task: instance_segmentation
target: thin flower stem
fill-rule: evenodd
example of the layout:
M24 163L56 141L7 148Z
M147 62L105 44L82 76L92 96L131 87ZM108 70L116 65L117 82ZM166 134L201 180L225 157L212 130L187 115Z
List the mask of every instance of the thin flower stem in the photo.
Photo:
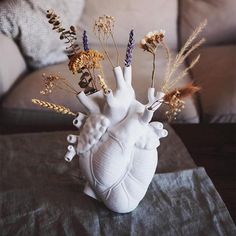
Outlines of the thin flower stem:
M89 72L91 79L92 77L92 81L91 81L93 85L94 89L97 89L95 82L94 83L95 77L94 78L89 68L87 68L88 74Z
M112 32L110 34L115 47L117 54L117 67L119 64L119 56L120 58L118 48L113 35Z
M155 53L152 53L153 57L153 65L152 74L152 78L151 82L152 80L151 84L151 88L154 88L154 81L156 66L156 62L155 64L156 57Z
M93 66L92 71L94 80L94 84L97 91L97 81L95 72L95 68Z
M75 89L70 85L66 82L64 81L62 81L64 84L74 92L76 93L74 94L76 94L79 92Z
M77 93L68 89L62 87L57 84L55 84L55 88L56 87L59 89L66 91L66 92L72 94L70 93L74 94L78 94Z
M171 64L172 60L172 58L170 50L166 44L165 41L162 41L162 44L165 50L167 56L167 60L168 60L165 73L163 87L169 82L168 78L168 74L170 73Z
M108 60L113 68L115 68L115 67L112 62L109 55L106 50L104 46L100 37L98 37L100 44L104 52L108 59Z

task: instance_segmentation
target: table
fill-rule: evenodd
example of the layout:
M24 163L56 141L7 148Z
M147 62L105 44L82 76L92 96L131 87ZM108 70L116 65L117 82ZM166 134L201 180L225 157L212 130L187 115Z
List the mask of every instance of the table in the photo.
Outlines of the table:
M69 230L71 234L77 235L82 234L86 236L86 232L101 233L105 235L111 235L111 230L120 230L121 235L131 232L135 235L134 228L145 235L152 235L156 232L169 232L171 236L176 230L184 235L185 229L190 227L191 232L195 231L195 236L206 230L213 232L223 231L230 235L235 235L236 229L225 206L205 172L204 168L194 168L196 166L184 145L171 127L167 126L169 133L168 137L162 140L159 152L158 174L154 177L146 196L138 209L131 213L123 215L114 213L108 210L100 203L88 197L83 194L84 180L80 174L77 158L69 164L62 159L67 145L65 137L73 131L32 133L26 134L0 135L0 165L1 169L0 188L2 192L0 199L4 207L1 212L0 225L4 231L3 235L14 234L18 232L23 232L28 236L39 230L43 236L50 231L55 236L63 230ZM147 228L142 226L150 224ZM218 222L214 224L216 218Z
M228 209L235 223L236 221L236 124L176 124L172 126L184 143L191 155L193 159L197 166L204 166L209 176L213 182L216 188L220 194Z
M220 194L226 204L233 219L236 223L236 124L173 124L172 126L184 143L197 166L202 166L206 168L208 174L212 180ZM38 126L34 127L30 126L24 127L20 126L16 127L6 127L0 126L0 134L6 134L28 132L50 131L57 130L75 130L73 126L61 127L42 127ZM193 163L189 163L187 166L191 167Z

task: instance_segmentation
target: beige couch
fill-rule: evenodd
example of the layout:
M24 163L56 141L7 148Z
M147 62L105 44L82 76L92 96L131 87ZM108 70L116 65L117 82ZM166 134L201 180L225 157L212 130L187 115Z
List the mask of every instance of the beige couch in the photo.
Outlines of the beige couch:
M1 106L0 123L6 125L62 125L71 123L72 117L60 115L40 108L31 103L31 98L37 98L69 107L73 111L78 111L82 109L76 97L59 90L47 96L43 96L39 92L42 88L42 74L59 73L70 82L76 85L76 77L69 72L62 45L55 32L51 31L44 16L46 8L54 8L61 16L62 21L67 25L74 24L81 28L80 36L83 28L88 31L90 46L100 50L99 45L92 31L92 25L97 16L107 14L115 16L116 23L114 32L122 60L124 56L130 29L134 27L137 46L144 35L149 31L157 29L165 29L167 42L174 56L195 27L207 17L208 25L202 35L207 39L206 44L194 54L201 53L201 61L181 82L181 86L193 80L202 87L202 91L192 98L187 99L185 108L175 122L188 123L236 122L236 18L234 12L236 8L236 2L232 0L170 0L125 1L105 0L96 1L86 0L60 1L60 5L56 0L28 1L6 1L0 1L0 29L2 33L0 37L0 86ZM133 71L133 84L138 99L143 102L147 102L147 90L150 84L151 70L151 56L136 46L132 67ZM164 52L160 51L157 62L157 69L156 89L160 87L166 63ZM106 78L110 87L114 88L114 81L112 69L106 61L104 67ZM165 120L164 108L155 114L154 119ZM109 49L112 59L115 59L115 48L109 44ZM185 65L180 69L184 69Z

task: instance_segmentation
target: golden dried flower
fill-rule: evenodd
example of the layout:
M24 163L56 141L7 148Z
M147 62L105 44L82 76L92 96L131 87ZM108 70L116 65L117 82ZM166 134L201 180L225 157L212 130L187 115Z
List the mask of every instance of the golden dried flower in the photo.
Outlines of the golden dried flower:
M89 68L100 69L101 67L101 63L100 63L103 59L104 61L104 55L101 53L95 50L89 50L88 53L90 59Z
M68 65L70 70L74 73L79 72L80 72L84 69L100 69L101 67L101 61L104 60L104 55L101 53L95 50L90 50L88 51L81 51L77 53L71 57Z
M83 52L85 51L79 51L81 52L77 53L70 57L69 64L68 63L69 70L71 70L73 74L78 73L76 72L80 73L81 71L85 66L88 62L88 57L86 53Z
M163 30L159 30L161 31L156 31L150 32L142 39L140 43L140 47L146 51L150 52L150 53L154 54L158 45L162 42L165 35L165 31Z

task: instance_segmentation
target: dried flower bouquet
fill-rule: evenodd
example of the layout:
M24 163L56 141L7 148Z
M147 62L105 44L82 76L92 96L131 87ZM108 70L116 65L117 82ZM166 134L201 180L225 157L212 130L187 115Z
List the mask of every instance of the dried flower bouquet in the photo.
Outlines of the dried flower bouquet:
M108 38L111 38L115 47L117 55L116 66L119 66L120 57L114 37L113 32L115 20L114 17L105 15L98 18L95 22L93 30L99 41L103 52L101 52L89 48L87 33L85 30L83 33L82 39L83 43L83 49L80 48L77 42L77 33L75 28L73 25L67 30L61 26L61 22L59 16L52 11L48 9L47 16L49 23L53 25L52 29L59 33L60 40L64 40L67 45L66 50L69 60L68 66L70 71L75 74L78 73L80 76L78 84L80 88L84 90L85 94L91 94L96 92L101 89L107 94L109 90L105 80L105 76L103 71L102 62L106 57L113 68L115 68L115 64L110 57L106 47ZM178 114L184 107L184 97L191 96L201 88L190 83L184 88L174 88L177 82L187 75L188 71L196 65L200 58L199 54L184 71L176 75L177 69L183 64L185 60L193 51L204 43L205 39L201 39L195 43L193 43L196 38L206 25L207 21L206 20L197 27L178 54L174 60L172 57L170 51L165 41L165 31L163 30L150 32L140 41L140 46L143 50L152 54L153 60L152 64L153 66L151 77L151 88L154 88L155 84L156 70L156 63L158 48L163 47L165 50L168 61L161 90L165 95L162 100L156 100L151 104L150 109L154 108L156 103L162 103L168 106L168 111L166 111L166 115L169 121L176 118ZM41 94L47 94L52 92L54 88L62 89L70 93L76 94L80 93L77 89L70 85L68 81L58 75L47 75L43 74L45 88L41 92ZM125 67L131 66L132 60L133 50L135 46L134 35L134 31L133 28L130 32L129 39L124 62Z
M143 104L136 100L134 90L132 86L132 70L131 65L134 46L134 30L130 31L124 63L124 70L119 66L120 58L113 33L115 18L105 15L100 17L95 21L94 30L102 48L102 52L90 48L86 31L82 32L83 48L82 50L76 42L77 38L75 27L71 26L68 30L62 27L58 16L52 11L48 11L47 17L54 30L60 34L60 39L65 40L67 53L69 60L69 70L80 75L78 86L84 90L79 92L68 83L66 79L56 75L43 76L45 88L40 92L44 94L51 93L55 87L59 88L76 95L79 101L87 110L86 114L72 112L66 107L35 99L31 101L36 104L64 114L75 115L73 123L79 130L79 135L70 135L66 138L70 144L64 158L69 162L78 154L81 169L87 181L84 192L88 195L103 202L111 210L120 213L126 213L135 209L144 196L155 172L158 160L157 149L160 143L159 139L167 136L167 132L160 122L151 122L153 114L163 103L169 107L167 114L168 119L175 117L182 109L184 105L183 99L199 90L197 86L190 84L182 88L174 88L175 84L184 77L187 73L198 61L200 56L197 56L185 70L177 74L177 70L191 52L201 45L204 41L203 39L195 43L193 42L205 26L205 21L195 30L174 60L165 41L165 32L161 30L148 33L140 43L141 48L152 55L153 61L153 66L151 78L151 87L147 90L148 104ZM159 47L164 47L168 60L164 80L161 91L155 92L154 84L155 78L157 53ZM114 72L116 87L113 91L107 86L102 64L106 57ZM116 51L116 62L112 61L107 49L107 42L111 38Z

